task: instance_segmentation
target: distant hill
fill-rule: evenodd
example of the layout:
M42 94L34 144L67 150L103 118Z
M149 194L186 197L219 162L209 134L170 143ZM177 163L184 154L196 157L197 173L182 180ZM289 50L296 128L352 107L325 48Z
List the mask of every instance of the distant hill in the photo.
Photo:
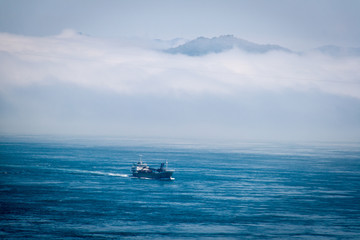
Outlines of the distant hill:
M241 39L237 38L232 35L223 35L223 36L211 38L201 37L197 38L179 46L165 50L165 52L173 54L182 54L190 56L200 56L212 53L219 53L236 48L237 48L250 53L265 53L271 51L279 51L292 52L291 50L282 47L278 45L266 44L258 44Z
M356 56L360 56L360 48L350 48L342 47L331 45L327 45L314 49L314 50L322 53L323 54L324 54L336 57L341 57Z

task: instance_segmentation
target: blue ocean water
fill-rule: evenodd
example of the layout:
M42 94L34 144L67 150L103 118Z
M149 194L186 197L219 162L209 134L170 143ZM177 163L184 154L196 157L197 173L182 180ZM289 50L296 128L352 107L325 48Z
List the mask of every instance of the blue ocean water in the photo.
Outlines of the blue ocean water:
M119 142L55 141L41 141L0 138L0 239L229 239L360 239L360 150L359 145L289 145L248 143L231 146L221 145L151 144L124 140ZM143 154L143 159L150 165L156 167L167 158L170 168L176 169L174 182L131 178L130 167L138 158L138 154Z

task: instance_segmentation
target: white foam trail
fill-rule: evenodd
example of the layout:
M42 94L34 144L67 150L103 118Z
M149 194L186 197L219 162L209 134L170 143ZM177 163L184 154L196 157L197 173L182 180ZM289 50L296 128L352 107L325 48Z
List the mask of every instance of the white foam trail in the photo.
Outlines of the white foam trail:
M79 173L89 174L102 175L110 176L123 177L129 177L129 175L125 174L112 173L99 171L89 171L85 170L69 169L65 169L59 168L59 170L70 172Z
M98 171L94 171L78 170L74 170L76 171L84 173L87 173L99 175L113 176L120 177L128 177L128 175L126 174L121 174L113 173Z
M127 174L122 174L107 172L99 171L95 171L81 170L75 169L57 168L46 167L36 166L16 165L13 165L5 164L6 165L1 165L3 166L15 168L37 168L53 170L58 170L73 173L93 174L99 175L103 175L119 177L129 177L129 175Z
M125 177L129 177L129 175L125 174L121 174L111 173L107 173L107 175L112 176Z

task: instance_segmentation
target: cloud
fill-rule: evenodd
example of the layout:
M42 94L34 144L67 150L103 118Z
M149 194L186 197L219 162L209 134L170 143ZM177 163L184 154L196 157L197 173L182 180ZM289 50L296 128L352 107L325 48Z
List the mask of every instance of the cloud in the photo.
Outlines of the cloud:
M358 139L360 131L359 123L360 115L359 105L360 99L360 57L343 57L339 58L316 52L297 54L286 52L273 51L260 54L251 54L238 49L196 57L164 53L155 42L132 41L128 39L106 39L94 38L68 30L59 35L47 37L30 37L0 33L0 95L2 119L0 123L2 132L39 133L85 133L130 135L201 136L276 138L329 139Z
M264 54L250 54L237 49L219 54L212 54L201 57L193 57L167 54L159 51L132 46L128 42L93 38L67 30L58 36L39 38L28 37L6 34L0 34L0 40L2 86L30 85L36 83L47 84L49 78L86 87L105 89L123 94L227 94L236 94L236 91L246 88L257 89L279 90L288 88L300 91L315 89L337 95L345 95L360 98L360 58L355 57L343 58L337 58L317 53L299 55L285 52L271 52Z

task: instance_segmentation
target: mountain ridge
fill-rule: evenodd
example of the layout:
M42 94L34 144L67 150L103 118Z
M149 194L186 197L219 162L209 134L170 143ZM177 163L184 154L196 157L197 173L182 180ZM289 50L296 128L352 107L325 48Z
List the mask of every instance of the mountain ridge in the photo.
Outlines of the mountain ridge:
M270 44L259 44L248 41L243 39L237 38L232 35L220 35L222 36L212 38L200 37L173 48L166 49L165 52L172 54L182 54L190 56L201 56L206 55L212 53L219 53L230 50L236 48L243 50L250 53L265 53L271 51L275 51L294 52L289 49L282 47L278 45Z
M317 52L328 56L335 57L360 57L360 48L350 47L344 47L332 45L325 45L315 48L299 52L274 44L260 44L249 41L236 37L232 35L221 35L221 36L209 38L205 37L200 37L186 42L175 47L168 48L162 51L171 54L181 54L194 57L199 56L203 56L209 54L215 54L224 52L229 51L235 48L239 49L245 52L252 54L262 54L267 53L272 51L276 51L295 54L304 54L313 52Z

